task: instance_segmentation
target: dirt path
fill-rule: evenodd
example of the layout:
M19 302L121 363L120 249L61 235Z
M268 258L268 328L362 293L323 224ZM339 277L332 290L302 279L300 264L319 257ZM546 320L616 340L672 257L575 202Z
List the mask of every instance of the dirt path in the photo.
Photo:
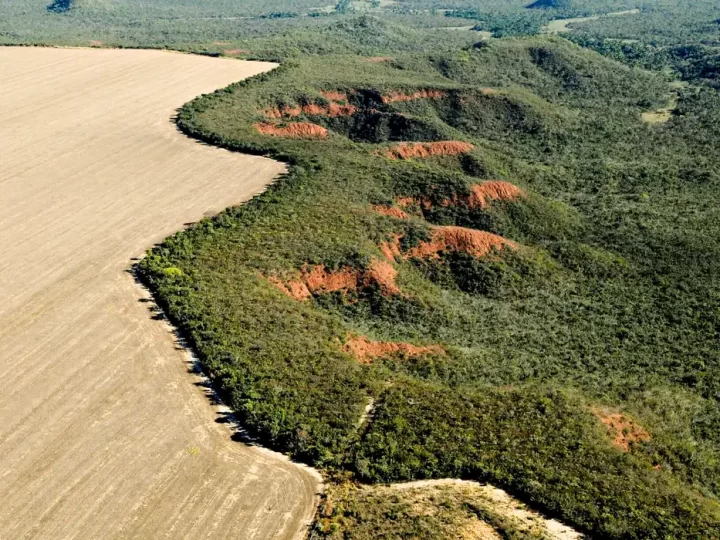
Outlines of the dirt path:
M151 319L146 294L127 272L131 259L188 222L245 200L263 189L284 167L271 160L234 154L193 142L178 133L169 120L175 109L195 96L271 68L272 64L215 59L156 51L0 48L0 335L0 539L116 539L291 538L301 536L314 511L319 481L309 472L272 453L234 442L221 410L211 405L197 376L189 373L186 353L177 345L167 324Z

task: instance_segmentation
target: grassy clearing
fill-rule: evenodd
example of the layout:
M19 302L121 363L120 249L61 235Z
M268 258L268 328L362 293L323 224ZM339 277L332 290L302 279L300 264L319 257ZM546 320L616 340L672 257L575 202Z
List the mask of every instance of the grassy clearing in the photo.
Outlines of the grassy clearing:
M434 482L430 481L384 486L359 486L346 482L332 485L321 506L320 516L309 538L358 538L460 538L490 540L508 539L573 540L580 537L578 533L528 510L524 505L496 488L468 482Z
M186 332L225 399L266 443L329 470L346 471L368 483L454 476L491 482L583 531L610 538L708 537L718 533L718 413L717 298L720 255L717 207L716 96L710 92L681 92L680 115L659 129L641 122L642 110L661 105L668 88L663 78L619 65L554 38L496 41L482 47L432 55L399 55L382 63L345 55L287 62L278 71L193 102L180 112L179 124L188 134L232 149L275 156L292 164L290 174L248 205L225 212L167 240L143 261L140 271L177 324ZM297 280L303 268L324 267L327 272L366 272L384 256L382 245L395 242L392 262L401 294L388 295L368 282L295 301L272 282ZM520 247L474 258L457 245L429 258L411 256L441 228L449 225L503 236ZM398 141L459 141L473 145L467 153L389 160L382 153ZM351 336L430 348L426 355L393 354L360 364L344 345ZM599 407L624 413L651 436L628 443L628 453L615 446L617 436L592 411ZM253 126L259 122L285 123L310 122L329 130L324 140L265 136ZM519 186L524 197L481 206L469 204L474 186L492 178ZM328 116L330 95L352 114ZM267 109L300 110L299 116L268 118ZM357 430L369 396L376 401L372 416ZM408 217L395 217L376 212L375 207L400 208ZM382 96L415 94L419 99L387 100Z

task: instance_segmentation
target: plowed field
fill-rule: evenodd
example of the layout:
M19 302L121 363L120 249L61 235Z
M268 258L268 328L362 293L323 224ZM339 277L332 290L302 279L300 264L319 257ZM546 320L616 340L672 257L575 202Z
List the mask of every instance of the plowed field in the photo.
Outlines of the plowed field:
M134 257L187 223L252 197L284 169L280 164L266 159L235 154L193 142L177 132L170 119L177 108L194 97L272 68L272 64L209 58L157 51L0 48L0 485L0 539L200 538L291 538L301 535L314 510L318 482L309 472L269 452L234 441L221 411L208 400L200 377L189 372L188 357L164 322L153 319L145 293L127 272Z

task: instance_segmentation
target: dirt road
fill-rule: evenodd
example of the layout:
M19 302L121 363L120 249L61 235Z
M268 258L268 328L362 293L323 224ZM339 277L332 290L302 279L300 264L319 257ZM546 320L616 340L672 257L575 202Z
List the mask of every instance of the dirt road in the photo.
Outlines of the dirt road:
M217 59L154 51L0 48L0 385L0 539L114 539L293 538L301 535L314 510L318 480L309 472L269 452L234 442L219 410L210 404L198 377L189 373L187 357L164 322L152 319L144 293L127 272L133 258L186 223L252 197L284 169L271 160L234 154L190 141L176 131L170 120L175 109L195 96L274 67L270 64Z

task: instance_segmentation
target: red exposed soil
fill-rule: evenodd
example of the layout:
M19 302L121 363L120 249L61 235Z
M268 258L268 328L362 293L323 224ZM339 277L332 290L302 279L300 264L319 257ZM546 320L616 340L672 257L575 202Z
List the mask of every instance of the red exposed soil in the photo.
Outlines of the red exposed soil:
M314 104L303 106L302 109L303 113L310 115L317 115L334 117L341 116L350 116L356 113L358 109L354 106L348 104L342 105L331 101L328 106L322 106Z
M358 110L355 106L347 104L343 105L333 102L325 106L316 104L309 104L302 106L287 106L282 109L277 108L273 108L263 111L264 115L270 118L297 117L303 114L313 116L326 116L330 117L347 116L353 115Z
M472 186L470 194L464 202L457 197L449 198L442 201L440 206L447 207L455 206L459 204L466 204L469 208L474 209L479 208L483 209L487 207L489 203L496 200L513 201L525 196L525 193L518 187L508 182L502 181L488 181L483 183ZM432 203L428 198L422 199L410 197L402 197L395 200L397 205L404 208L411 206L418 205L425 209L432 208Z
M401 159L422 158L434 156L451 155L456 155L470 152L475 147L471 144L460 141L437 141L439 142L421 143L402 143L387 149L384 155L390 159Z
M329 272L323 265L315 265L309 271L306 266L302 271L302 280L310 291L314 293L319 292L332 292L336 291L356 288L358 280L358 272L350 267L346 267L334 272Z
M320 93L327 99L333 101L348 102L348 95L343 92L335 90L330 90L328 91L321 91Z
M447 92L439 90L422 90L411 93L393 92L381 97L383 103L404 102L422 99L438 99L446 96Z
M400 290L396 283L397 271L390 262L374 259L371 262L365 274L364 279L365 285L377 284L383 295L390 296L400 294Z
M103 42L98 40L91 40L90 39L89 44L91 47L101 47L103 44Z
M251 54L251 50L241 49L230 49L222 51L224 52L222 53L229 56L233 56L246 55Z
M348 338L342 350L355 357L361 363L366 364L370 364L374 358L378 358L395 354L404 354L408 356L415 356L432 353L439 354L445 354L446 352L443 348L437 345L431 346L418 346L406 343L380 342L371 341L363 336Z
M285 283L276 276L267 277L268 281L274 285L287 295L297 300L304 300L311 296L311 293L305 284L301 281L297 280L293 280L287 283Z
M267 123L256 123L254 126L260 134L281 137L317 139L322 138L326 138L328 134L327 129L321 126L315 124L304 122L287 123L283 126Z
M600 420L606 427L613 440L613 445L626 452L630 450L631 446L635 443L643 442L651 440L650 434L641 426L635 422L628 416L621 413L614 413L598 408L592 408L591 410Z
M284 117L294 117L302 115L302 108L299 106L286 106L283 108L272 108L262 111L266 117L271 118L278 119Z
M369 62L376 63L381 63L391 61L395 60L394 59L393 57L382 56L378 56L376 57L371 57L367 58L368 63Z
M328 271L324 265L305 266L301 269L297 278L285 282L275 276L267 277L268 281L289 296L297 300L305 300L314 294L331 293L329 292L356 290L360 286L378 285L382 293L386 295L393 295L401 293L395 282L397 271L392 265L385 261L374 259L364 273L350 267L345 267L334 272Z
M396 204L402 207L406 207L415 205L418 201L415 198L411 197L401 197L396 199Z
M490 181L475 185L471 189L471 194L468 200L468 206L471 208L486 208L490 201L498 200L509 201L517 200L525 195L521 189L511 183L502 181Z
M382 205L375 205L372 207L375 212L383 215L400 219L406 219L409 217L407 213L401 209L397 207Z
M501 249L506 248L517 249L517 244L500 236L488 232L454 226L433 227L431 240L427 242L422 242L407 253L409 257L426 258L437 257L439 252L446 251L464 252L477 257L488 255L494 249Z
M389 262L394 262L396 257L401 257L400 242L400 235L394 234L390 240L382 243L379 246L383 254Z

